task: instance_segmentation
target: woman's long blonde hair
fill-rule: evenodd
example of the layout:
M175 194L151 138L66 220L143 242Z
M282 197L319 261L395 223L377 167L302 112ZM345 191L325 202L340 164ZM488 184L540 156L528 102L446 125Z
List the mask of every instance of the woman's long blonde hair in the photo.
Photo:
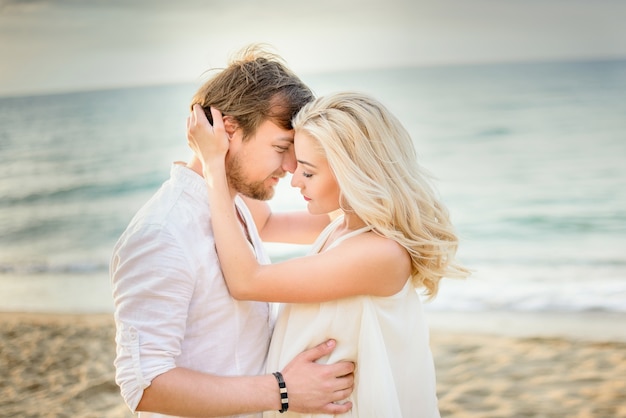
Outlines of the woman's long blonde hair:
M366 224L373 226L376 233L396 241L409 251L412 261L412 280L415 287L425 287L425 294L432 298L437 295L439 283L442 277L465 277L470 272L455 261L458 242L447 209L439 199L426 173L417 163L417 157L411 137L396 117L389 112L380 102L366 95L352 92L345 92L318 98L304 107L293 120L295 131L304 131L317 140L338 182L341 192L343 210L356 213Z

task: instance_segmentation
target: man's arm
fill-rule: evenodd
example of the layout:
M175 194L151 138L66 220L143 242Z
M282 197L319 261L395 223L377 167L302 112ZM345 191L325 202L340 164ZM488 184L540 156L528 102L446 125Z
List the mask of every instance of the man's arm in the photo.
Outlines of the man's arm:
M175 368L155 378L150 386L144 390L143 396L137 408L138 411L151 411L174 415L191 416L218 416L250 413L281 409L280 395L277 381L273 375L234 377L215 376L181 368ZM314 361L328 354L335 348L335 342L330 340L302 353L289 363L282 372L286 383L290 410L302 413L314 413L337 414L347 412L352 407L351 403L339 404L332 403L347 398L352 392L354 380L354 364L350 362L343 362L331 365L318 364Z
M115 306L117 355L115 360L116 381L127 404L133 411L142 410L182 416L219 416L281 409L278 384L274 376L226 377L211 375L177 367L175 362L185 330L186 316L195 282L189 275L185 251L176 244L176 239L159 226L149 225L133 229L133 234L123 238L115 248L111 264L111 273ZM296 357L282 372L287 385L291 410L309 412L344 411L346 407L328 403L345 398L352 390L354 364L346 363L329 366L317 364L316 360L332 351L333 343L329 346L322 345L307 351Z

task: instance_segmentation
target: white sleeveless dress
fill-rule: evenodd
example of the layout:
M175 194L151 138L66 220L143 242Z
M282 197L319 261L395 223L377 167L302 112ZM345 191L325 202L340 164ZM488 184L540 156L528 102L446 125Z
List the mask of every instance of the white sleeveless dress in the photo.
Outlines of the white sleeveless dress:
M424 320L420 298L409 279L402 290L391 297L359 296L321 303L282 304L270 345L267 363L267 373L282 370L288 362L301 352L331 338L337 340L337 346L330 356L320 359L320 363L334 363L345 359L356 362L355 388L349 400L353 403L352 411L339 416L366 418L439 418L434 365L429 345L429 334ZM311 253L318 253L327 239L341 221L341 217L325 229L314 244ZM283 414L273 411L264 413L264 417L329 417L329 415L317 415L299 414L289 411ZM371 227L365 227L343 236L332 243L331 247L355 235L371 230Z

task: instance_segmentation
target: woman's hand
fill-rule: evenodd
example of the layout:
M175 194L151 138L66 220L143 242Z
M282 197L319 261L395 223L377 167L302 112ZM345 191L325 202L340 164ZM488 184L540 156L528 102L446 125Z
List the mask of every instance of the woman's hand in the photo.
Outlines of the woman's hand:
M187 119L187 134L188 144L203 164L203 172L212 165L212 162L219 162L223 163L229 147L229 141L224 126L222 114L220 111L212 107L210 108L214 123L212 127L204 112L203 108L199 104L195 104L190 115Z

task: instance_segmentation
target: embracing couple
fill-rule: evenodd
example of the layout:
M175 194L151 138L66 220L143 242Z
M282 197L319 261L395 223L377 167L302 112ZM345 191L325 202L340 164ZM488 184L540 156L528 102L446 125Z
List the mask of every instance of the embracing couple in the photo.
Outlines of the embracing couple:
M439 417L433 361L418 291L434 298L440 278L468 274L454 259L458 241L447 212L417 162L412 140L398 120L379 101L359 93L339 93L316 99L308 87L274 54L254 45L243 50L230 64L207 81L194 96L187 124L187 140L195 154L188 163L172 163L171 176L134 217L114 248L111 270L117 332L116 381L129 408L141 417L183 416L274 416ZM266 201L273 196L276 183L288 172L292 174L291 185L300 189L307 203L308 212L272 213ZM263 248L263 241L312 244L310 255L272 264Z

